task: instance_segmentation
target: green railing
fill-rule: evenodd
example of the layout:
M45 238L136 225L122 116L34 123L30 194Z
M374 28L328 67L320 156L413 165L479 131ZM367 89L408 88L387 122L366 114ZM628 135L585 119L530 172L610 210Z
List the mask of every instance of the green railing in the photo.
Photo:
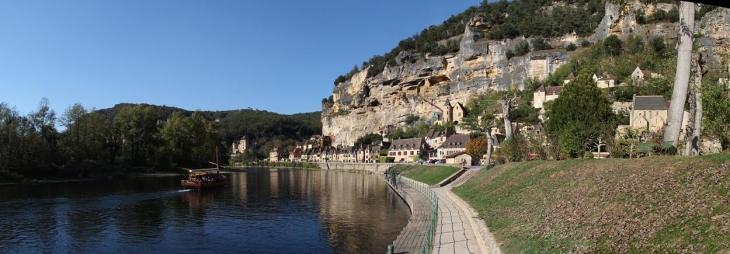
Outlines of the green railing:
M432 252L436 228L438 220L438 198L435 192L427 185L423 183L398 175L397 180L398 183L405 184L414 189L420 192L428 197L432 202L433 206L433 210L431 215L430 222L425 235L425 242L421 246L418 253L425 254L429 254Z

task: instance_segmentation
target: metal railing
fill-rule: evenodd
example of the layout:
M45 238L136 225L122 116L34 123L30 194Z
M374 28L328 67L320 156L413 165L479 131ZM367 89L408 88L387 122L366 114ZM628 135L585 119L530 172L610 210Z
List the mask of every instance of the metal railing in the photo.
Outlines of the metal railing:
M438 198L435 192L427 185L421 182L398 175L397 180L398 183L405 184L414 189L422 193L431 200L433 206L433 210L431 216L429 225L426 231L425 238L425 242L421 246L418 253L425 254L429 254L432 252L436 228L438 220Z

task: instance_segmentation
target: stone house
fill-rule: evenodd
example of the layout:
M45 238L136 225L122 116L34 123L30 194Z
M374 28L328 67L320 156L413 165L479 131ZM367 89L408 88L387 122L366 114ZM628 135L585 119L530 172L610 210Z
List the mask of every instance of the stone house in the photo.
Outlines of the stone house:
M596 82L598 87L601 88L609 88L616 87L616 79L611 77L604 76L600 76L594 73L592 77L593 81Z
M461 165L463 162L465 167L466 165L467 167L472 165L472 156L468 154L464 151L461 152L452 154L445 157L446 161L446 164L458 165L462 166Z
M241 139L232 143L232 155L236 155L242 153L247 149L249 148L249 144L245 136L244 135Z
M534 108L542 108L544 103L555 99L558 97L560 92L562 92L563 88L562 86L556 86L546 87L542 84L533 94L533 104Z
M646 78L661 78L662 76L661 74L652 72L653 71L647 70L642 70L638 65L631 74L631 78L635 80L642 80Z
M527 136L535 137L540 136L544 136L545 134L544 126L543 126L542 122L539 122L535 124L527 124L523 125L519 128L514 128L517 130L516 133L520 133Z
M434 115L437 120L436 123L443 124L449 123L453 123L454 125L458 125L462 120L466 114L466 110L462 104L458 103L452 104L449 99L446 99L440 113L438 112Z
M574 73L572 71L564 80L564 84L566 84L573 80L575 77Z
M338 149L337 150L336 155L336 159L334 160L341 162L353 162L355 159L353 152L353 147L351 146L345 146Z
M380 156L380 151L382 147L381 145L369 145L367 150L366 151L366 162L377 162Z
M423 158L427 156L430 149L424 138L411 138L407 139L401 139L393 140L389 148L388 157L394 157L396 162L409 162L413 161L416 156Z
M290 153L289 154L289 161L297 162L302 160L303 151L302 148L298 147L297 147Z
M466 151L466 145L471 138L469 134L455 134L448 137L444 143L435 150L437 150L436 155L436 159L441 159L445 158L450 155Z
M637 130L647 130L652 132L656 132L662 129L666 123L668 114L668 109L669 101L665 100L663 96L638 96L634 95L629 114L630 118L630 122L629 126ZM689 119L689 113L685 110L683 118L681 130L685 130Z
M273 162L286 161L289 157L289 152L283 147L276 147L271 150L269 154L269 161Z
M442 131L430 130L425 137L425 141L427 142L430 147L439 147L447 138L455 133L454 129L449 127Z

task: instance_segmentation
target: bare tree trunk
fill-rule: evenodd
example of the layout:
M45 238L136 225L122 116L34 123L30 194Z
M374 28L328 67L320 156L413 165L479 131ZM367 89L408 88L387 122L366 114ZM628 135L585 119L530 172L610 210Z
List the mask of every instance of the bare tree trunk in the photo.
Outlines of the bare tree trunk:
M692 39L694 23L694 2L682 1L680 5L680 26L678 50L678 56L674 87L670 106L668 112L668 117L663 140L664 141L663 148L669 148L669 145L676 149L678 145L681 128L685 102L687 98L691 57L692 47L693 42Z
M511 99L509 99L506 94L504 99L499 101L501 105L503 114L503 118L505 127L505 139L509 139L512 137L513 133L511 122L511 120L509 120L512 102L517 98L515 96Z
M703 74L702 67L703 63L701 54L697 54L692 61L694 76L693 85L690 90L689 102L690 106L690 115L689 113L690 120L687 127L688 131L687 132L685 151L685 156L694 156L699 154L699 141L701 129L702 113L702 95L701 91L702 85L702 78Z
M491 165L491 157L493 146L491 131L491 129L486 130L488 142L487 157L487 164L488 166Z
M686 127L685 146L685 150L683 155L688 156L692 155L694 132L694 122L696 119L694 118L696 109L695 102L694 104L696 98L695 93L695 89L688 89L688 103L690 106L689 113L688 117L689 117L687 126Z
M695 87L694 85L695 104L694 125L692 143L692 150L690 155L699 155L699 146L701 130L701 124L703 115L702 96L702 84L703 70L702 68L704 63L702 59L702 55L698 53L695 64L694 68L695 74L694 79Z

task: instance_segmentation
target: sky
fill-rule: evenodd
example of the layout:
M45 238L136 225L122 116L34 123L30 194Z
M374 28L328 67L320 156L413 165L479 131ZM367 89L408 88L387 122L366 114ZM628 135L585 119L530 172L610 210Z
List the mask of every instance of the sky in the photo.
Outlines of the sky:
M110 108L119 103L140 103L171 106L189 110L219 111L251 108L285 114L321 111L321 99L331 96L334 79L374 56L386 54L402 40L417 33L431 25L436 25L478 3L482 0L375 0L367 1L333 0L302 1L290 0L225 0L207 1L169 0L64 0L0 1L0 100L24 115L37 110L42 98L47 98L50 106L59 116L76 102L88 109Z

